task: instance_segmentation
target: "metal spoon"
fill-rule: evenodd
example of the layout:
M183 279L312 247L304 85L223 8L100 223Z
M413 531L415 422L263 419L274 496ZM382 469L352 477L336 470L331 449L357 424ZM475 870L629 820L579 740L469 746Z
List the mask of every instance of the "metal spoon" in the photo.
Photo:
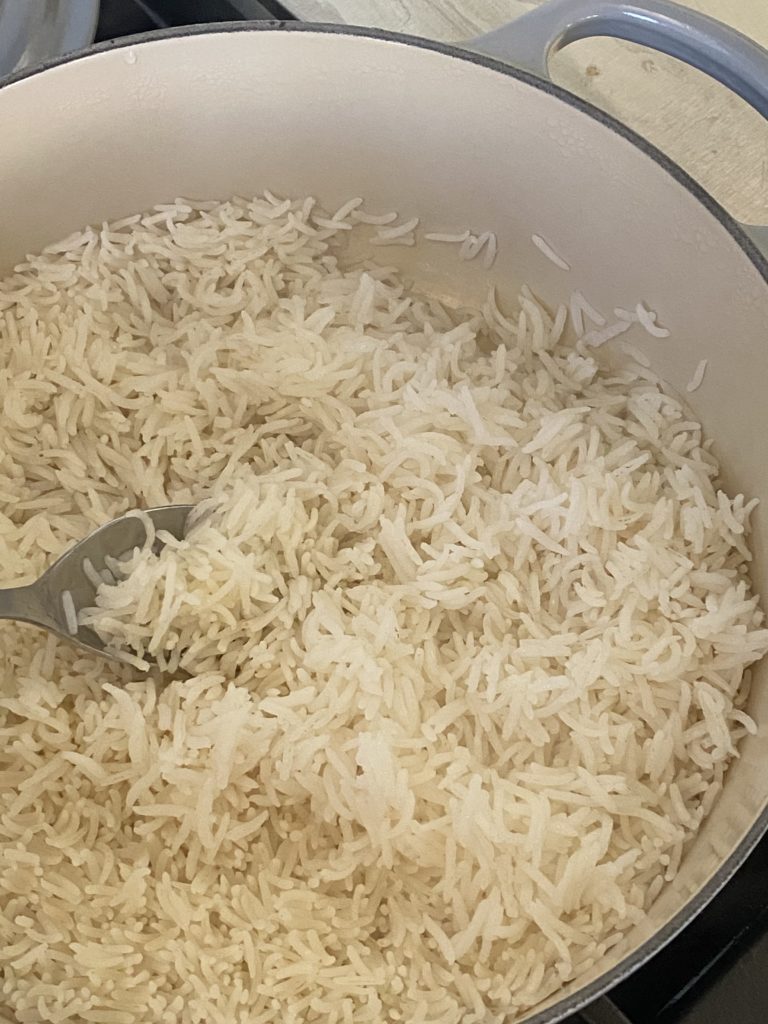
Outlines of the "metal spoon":
M96 603L97 586L84 569L86 559L99 574L107 568L105 558L122 558L146 542L146 530L140 519L129 515L124 515L100 527L60 557L36 582L27 586L0 590L0 618L27 622L48 630L86 650L112 660L117 660L112 652L107 651L101 638L90 628L81 625L74 634L69 627L64 601L67 591L71 596L75 613ZM170 505L146 510L158 531L166 531L181 540L185 533L187 518L194 505Z

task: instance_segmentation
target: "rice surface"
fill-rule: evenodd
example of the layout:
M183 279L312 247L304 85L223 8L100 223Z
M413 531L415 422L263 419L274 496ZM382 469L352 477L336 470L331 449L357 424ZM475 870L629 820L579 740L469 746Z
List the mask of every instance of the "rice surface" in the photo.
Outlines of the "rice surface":
M252 201L173 205L74 235L23 265L0 285L0 553L6 585L29 581L70 544L118 513L168 503L203 503L185 541L137 552L80 618L168 670L162 684L129 666L114 666L19 624L1 622L0 775L0 1005L19 1022L266 1024L270 1022L483 1024L513 1019L598 961L647 912L719 793L740 736L755 727L743 710L745 668L768 650L768 635L747 578L749 501L724 494L700 426L650 378L603 371L560 312L553 320L526 290L515 311L448 309L379 266L345 268L339 254L350 231L409 232L351 202L335 213L269 195ZM659 329L639 306L637 330ZM597 318L583 298L575 316Z

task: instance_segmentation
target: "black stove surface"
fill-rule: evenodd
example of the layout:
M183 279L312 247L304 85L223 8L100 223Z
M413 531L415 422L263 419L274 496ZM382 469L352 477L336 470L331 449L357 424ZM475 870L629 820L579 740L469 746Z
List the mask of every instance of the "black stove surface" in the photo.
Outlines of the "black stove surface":
M768 841L766 837L717 898L673 942L609 994L570 1019L565 1024L768 1024ZM289 0L284 4L275 0L102 0L97 35L99 41L170 27L201 23L254 19L292 20Z
M292 20L292 13L278 0L101 0L100 11L96 40L101 41L163 28L205 23L254 19L259 20Z
M768 841L767 837L758 846L742 867L720 893L683 932L647 964L610 992L609 996L584 1010L566 1024L766 1024L768 1020Z

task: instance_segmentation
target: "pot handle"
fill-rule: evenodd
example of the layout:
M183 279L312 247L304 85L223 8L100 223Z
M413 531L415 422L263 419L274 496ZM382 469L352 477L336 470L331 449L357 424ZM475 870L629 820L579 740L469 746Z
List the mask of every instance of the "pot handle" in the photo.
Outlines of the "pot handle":
M0 77L12 72L23 55L31 33L32 17L32 4L19 4L3 5L3 30L0 40Z
M544 79L550 79L548 65L550 56L574 41L595 36L610 36L647 46L677 58L704 72L728 87L768 119L768 51L740 32L710 17L667 0L551 0L541 7L521 15L518 19L470 42L468 48L504 61ZM757 246L768 258L768 227L741 225Z

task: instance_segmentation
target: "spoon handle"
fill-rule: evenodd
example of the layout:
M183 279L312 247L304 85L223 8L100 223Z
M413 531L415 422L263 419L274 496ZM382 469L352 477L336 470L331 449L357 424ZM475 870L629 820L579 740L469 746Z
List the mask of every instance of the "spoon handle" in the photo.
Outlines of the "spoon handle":
M43 602L37 584L0 590L0 620L5 619L22 621L49 628L56 628L57 624L52 619Z

